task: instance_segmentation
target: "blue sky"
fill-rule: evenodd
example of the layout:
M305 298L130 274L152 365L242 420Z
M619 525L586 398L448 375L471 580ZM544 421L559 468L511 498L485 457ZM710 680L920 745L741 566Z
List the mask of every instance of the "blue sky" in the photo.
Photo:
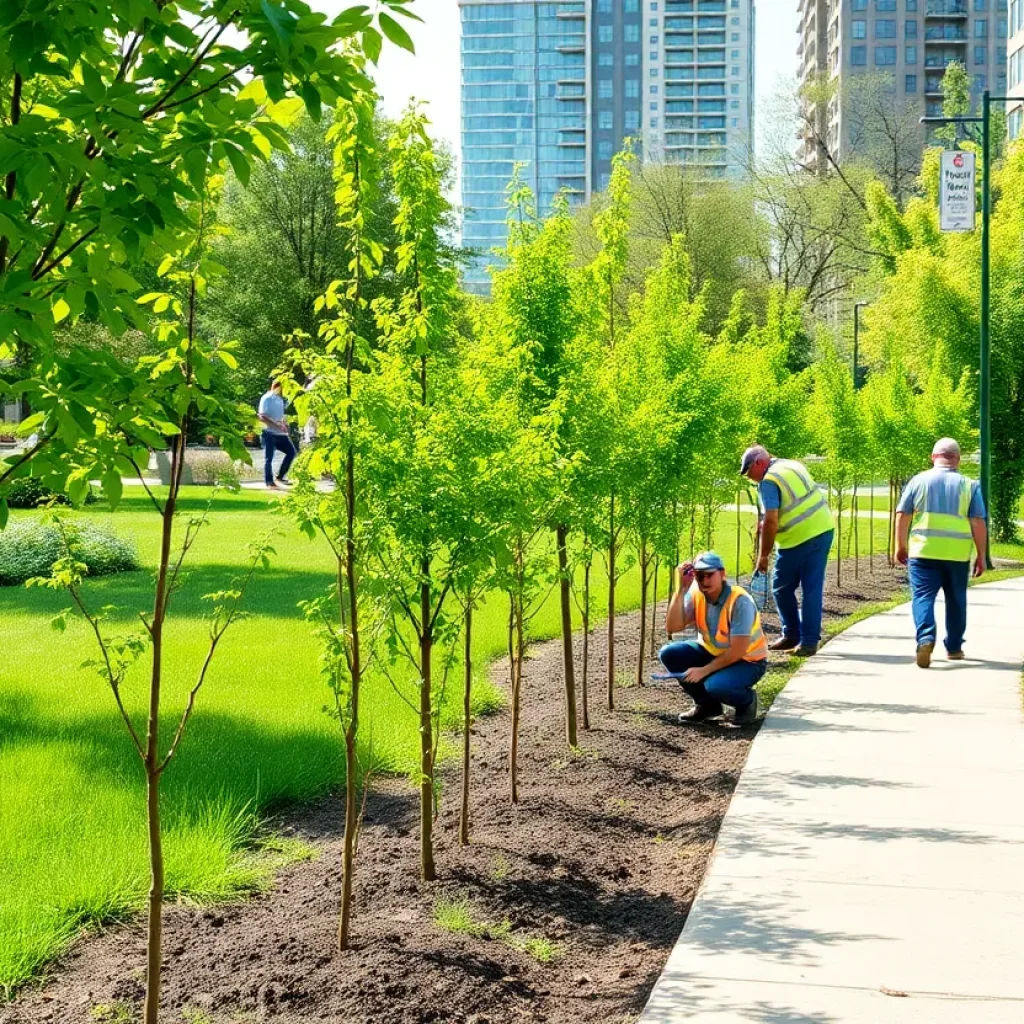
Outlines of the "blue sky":
M377 79L386 112L396 116L413 96L426 102L436 135L447 140L458 153L459 119L459 14L456 0L415 0L413 8L424 20L423 25L406 21L418 49L414 57L388 46L381 59ZM764 111L781 78L792 79L797 70L797 0L756 0L755 102L757 111ZM350 4L345 0L312 0L314 6L333 13Z

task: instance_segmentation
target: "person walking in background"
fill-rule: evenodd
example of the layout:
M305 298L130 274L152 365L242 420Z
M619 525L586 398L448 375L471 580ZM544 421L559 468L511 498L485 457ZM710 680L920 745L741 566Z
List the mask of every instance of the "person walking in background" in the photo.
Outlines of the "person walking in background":
M261 397L258 407L258 417L263 425L261 439L265 457L264 473L266 488L277 489L279 484L288 485L287 474L296 455L296 449L290 437L285 413L286 405L281 381L273 381L269 391ZM273 456L278 451L282 452L284 457L280 465L276 484L273 473Z
M908 566L917 643L916 662L919 667L929 667L937 636L934 603L940 588L944 594L946 609L946 631L945 644L948 660L962 660L967 614L967 592L972 556L975 551L973 575L980 578L986 567L987 536L986 511L979 484L957 472L961 458L960 446L953 438L942 438L935 443L931 457L934 467L913 477L903 491L896 515L897 563Z
M748 725L756 721L760 705L754 687L767 670L767 649L759 614L752 598L741 587L727 583L724 562L717 553L710 551L698 556L693 564L677 567L678 583L666 615L666 630L671 635L691 624L696 626L699 640L670 642L660 649L659 658L668 672L681 677L680 684L694 702L694 708L680 715L680 723L697 723L723 715L725 704L734 707L733 725Z
M757 445L747 449L742 456L740 473L758 484L758 502L760 514L759 545L756 566L757 572L767 572L773 545L777 545L773 593L782 626L782 636L770 645L771 650L792 652L801 658L816 654L820 644L825 572L834 534L834 522L826 500L806 468L798 461L773 458L763 446ZM801 605L797 600L797 588L801 589Z

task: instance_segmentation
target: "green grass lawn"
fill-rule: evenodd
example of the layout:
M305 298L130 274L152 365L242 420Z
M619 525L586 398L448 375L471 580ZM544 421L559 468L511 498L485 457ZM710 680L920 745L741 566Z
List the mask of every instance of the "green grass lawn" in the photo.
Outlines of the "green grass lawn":
M271 570L259 573L245 602L251 614L226 634L178 758L163 779L168 892L206 900L230 896L257 884L261 872L239 849L251 832L256 813L283 801L308 799L338 784L344 776L338 730L323 708L329 695L318 674L318 650L296 603L324 591L331 579L329 555L324 544L307 540L269 509L265 492L221 496L191 555L192 574L176 601L169 624L162 730L169 733L207 644L201 595L224 586L244 562L246 543L274 526L282 531ZM93 670L80 666L96 654L85 624L76 618L64 634L51 631L48 620L67 603L64 594L13 587L0 590L0 840L0 991L28 978L86 922L113 917L140 907L147 885L142 772L106 687ZM408 772L415 766L419 726L408 708L378 675L369 679L363 707L363 757L392 772ZM146 571L90 581L84 591L92 606L116 605L111 627L138 628L137 613L149 607L151 575ZM139 491L131 492L115 514L101 506L83 512L135 541L146 566L155 564L158 519ZM475 637L481 668L505 649L506 604L498 594L477 615ZM124 690L129 709L141 720L147 688L141 664ZM535 638L553 636L558 626L556 602L549 600L532 625ZM622 580L620 602L625 609L638 603L637 573ZM195 509L205 503L201 489L188 489L183 507ZM449 696L453 717L458 703L458 672L453 672ZM480 685L481 704L494 703L494 690ZM600 612L606 587L596 586L595 599Z
M168 636L163 727L165 737L175 721L207 644L201 596L224 586L245 562L247 542L273 527L281 531L272 568L258 575L246 600L249 616L226 634L187 735L163 782L168 891L203 901L230 897L258 885L267 872L246 845L259 814L273 805L320 795L343 780L338 728L323 710L329 695L318 674L318 650L297 603L326 589L333 569L325 544L308 541L271 510L266 492L222 495L190 558L192 574L173 607ZM51 631L48 621L68 603L61 593L0 587L0 918L0 993L28 978L85 924L138 910L147 887L142 771L104 684L83 662L97 653L84 623L75 619L64 634ZM363 713L362 757L398 774L414 770L418 738L416 718L378 675L367 682ZM92 606L114 605L111 625L131 631L150 602L150 571L88 581L84 591ZM130 490L116 514L100 504L81 513L135 541L145 566L155 563L158 519L141 492ZM505 651L506 601L496 594L476 616L475 645L483 681L485 663ZM718 521L714 544L731 567L739 531L742 566L749 566L752 516L724 509ZM144 666L139 665L125 688L126 705L141 720L147 691ZM533 623L533 639L554 636L558 628L557 602L552 596ZM875 529L875 551L884 551L886 523L864 519L858 523L861 555L868 551L868 530ZM620 584L619 609L636 607L640 595L635 568ZM594 572L595 603L602 616L607 588L599 559ZM199 509L207 500L201 487L186 489L183 509ZM451 722L458 710L458 673L453 673L450 689ZM480 706L494 705L495 691L480 684ZM668 579L662 571L658 588L663 596Z

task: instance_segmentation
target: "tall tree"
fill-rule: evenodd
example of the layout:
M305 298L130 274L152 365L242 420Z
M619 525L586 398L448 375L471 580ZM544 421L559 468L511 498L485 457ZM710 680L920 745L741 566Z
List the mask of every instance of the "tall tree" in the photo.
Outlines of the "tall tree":
M435 807L434 775L439 728L440 688L450 666L450 645L458 629L444 613L464 544L459 502L447 485L454 470L444 404L456 382L453 371L460 311L456 258L446 240L453 214L444 193L444 173L421 110L412 105L396 126L390 145L398 208L396 227L399 241L395 271L403 281L398 298L382 297L373 303L382 344L368 398L380 435L369 471L372 506L383 536L375 553L395 624L391 648L406 655L419 678L416 708L420 723L420 799L421 875L426 882L436 878L433 839ZM438 667L435 656L439 640L445 660ZM406 642L407 630L415 636L414 646Z
M337 941L339 950L349 949L356 848L360 824L359 793L361 772L357 754L362 687L368 659L366 647L367 631L365 621L368 602L361 579L371 531L363 492L363 456L368 430L357 392L361 378L365 376L371 345L362 330L369 305L367 286L380 272L384 251L372 232L372 214L377 202L377 151L373 128L373 96L366 95L338 106L329 139L335 146L332 177L336 180L336 217L344 244L346 277L333 282L315 305L329 317L320 328L325 354L296 353L295 359L313 385L297 399L300 412L317 418L319 442L306 461L309 474L289 500L287 506L307 534L324 536L335 558L335 578L327 597L306 603L307 617L315 624L323 646L322 670L334 697L335 712L344 735L346 779L342 896ZM339 484L335 491L321 494L313 483L326 471Z
M37 472L59 481L67 476L66 448L93 462L94 475L117 460L110 436L96 429L97 414L111 413L101 389L105 371L87 349L59 362L70 372L58 372L52 341L55 325L88 313L119 336L129 323L147 331L149 322L133 297L141 288L130 270L141 261L156 266L179 250L195 228L189 213L211 171L228 164L245 181L252 163L286 142L266 105L299 94L314 116L323 102L369 87L356 59L341 45L361 38L372 56L380 53L382 32L409 48L409 36L388 11L413 16L404 0L385 0L376 16L363 7L345 9L332 22L300 0L248 1L228 8L217 0L116 0L86 5L49 0L33 4L7 4L0 11L0 159L5 171L0 229L1 358L18 353L23 370L18 388L36 411L67 415L63 437L47 433L15 463L0 467L0 485L14 471L38 459Z

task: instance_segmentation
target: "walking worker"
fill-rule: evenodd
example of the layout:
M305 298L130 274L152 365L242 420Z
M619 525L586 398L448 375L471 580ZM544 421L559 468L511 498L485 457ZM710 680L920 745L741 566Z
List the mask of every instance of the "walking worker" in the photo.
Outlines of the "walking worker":
M677 567L678 584L667 612L666 629L671 635L691 624L696 626L699 640L671 642L662 647L658 656L668 672L679 677L683 689L694 701L694 708L680 715L679 722L696 723L722 716L725 704L734 707L733 725L747 725L756 722L760 706L754 687L767 670L767 648L758 611L752 598L740 586L727 583L723 559L711 550L698 556L693 564Z
M277 489L279 484L288 485L287 473L297 453L290 436L285 414L286 404L281 381L277 380L272 382L270 390L261 397L258 407L258 417L263 425L261 440L265 455L264 471L266 488ZM273 458L276 451L283 452L283 457L275 484L273 472Z
M938 590L943 590L946 607L946 646L948 660L962 660L967 613L967 590L974 550L973 576L979 577L985 572L987 543L986 511L979 484L958 472L961 456L959 444L953 438L942 438L934 444L931 457L934 467L913 477L904 490L896 514L897 562L908 566L917 643L916 662L919 667L929 667L937 636L934 606Z
M759 527L759 551L756 566L758 572L767 572L772 546L777 545L773 592L782 627L782 636L769 646L772 651L792 651L797 657L809 657L817 653L820 644L825 572L834 534L834 522L826 499L803 464L797 461L773 458L763 446L757 445L747 449L742 456L740 473L758 484L758 502L761 519ZM801 589L801 605L797 600L797 588Z

